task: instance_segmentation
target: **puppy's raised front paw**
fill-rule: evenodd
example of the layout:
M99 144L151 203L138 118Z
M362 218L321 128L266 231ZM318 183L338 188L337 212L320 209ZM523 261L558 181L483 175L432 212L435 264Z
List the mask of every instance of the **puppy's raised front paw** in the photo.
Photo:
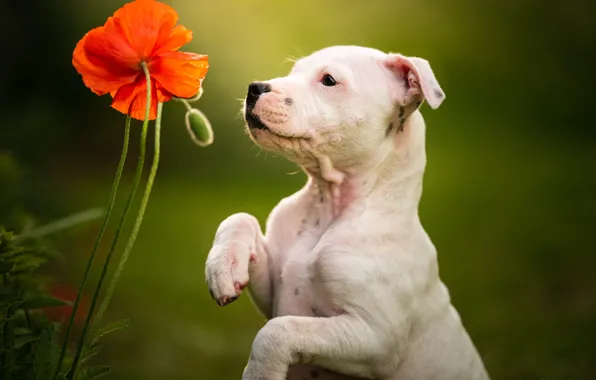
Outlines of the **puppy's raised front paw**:
M250 247L240 243L232 242L228 244L224 243L215 245L211 250L207 259L206 266L206 279L209 290L212 297L221 307L229 304L237 299L244 288L248 285L249 277L248 267L250 261L255 261L255 254L250 252Z

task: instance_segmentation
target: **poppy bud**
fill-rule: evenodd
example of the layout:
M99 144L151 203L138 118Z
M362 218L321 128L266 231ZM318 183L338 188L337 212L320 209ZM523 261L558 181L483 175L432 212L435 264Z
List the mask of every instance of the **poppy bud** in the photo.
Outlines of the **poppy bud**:
M196 144L202 147L210 145L213 141L213 133L211 125L208 119L202 112L197 109L192 108L188 110L185 116L185 120L187 129L191 137Z

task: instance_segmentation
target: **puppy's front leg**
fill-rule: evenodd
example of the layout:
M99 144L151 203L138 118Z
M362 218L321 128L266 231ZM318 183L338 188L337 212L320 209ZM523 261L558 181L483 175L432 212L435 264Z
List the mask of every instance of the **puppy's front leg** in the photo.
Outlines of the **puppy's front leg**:
M224 306L237 299L244 288L248 285L253 300L257 307L267 318L271 318L272 307L271 286L268 264L269 260L267 248L258 221L254 216L244 213L238 213L229 217L222 222L217 230L213 246L207 257L205 273L208 286L212 296L219 305Z
M391 344L380 334L375 334L361 318L345 314L327 318L292 316L285 316L272 319L260 330L253 344L250 358L242 378L244 380L286 380L289 365L303 363L313 363L346 375L362 378L384 378L391 371L393 358Z

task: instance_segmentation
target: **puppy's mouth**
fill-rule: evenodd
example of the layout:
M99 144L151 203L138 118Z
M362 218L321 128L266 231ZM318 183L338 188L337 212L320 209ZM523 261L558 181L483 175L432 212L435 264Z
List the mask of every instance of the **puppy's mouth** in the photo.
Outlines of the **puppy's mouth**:
M249 130L250 134L254 136L254 131L259 130L264 131L280 138L289 139L297 139L308 140L311 138L306 136L288 135L279 133L272 130L261 121L260 117L254 114L251 109L247 108L245 114L245 119L247 123Z
M258 129L267 131L273 133L266 125L261 122L260 118L252 113L252 110L247 110L245 118L248 126L251 129Z

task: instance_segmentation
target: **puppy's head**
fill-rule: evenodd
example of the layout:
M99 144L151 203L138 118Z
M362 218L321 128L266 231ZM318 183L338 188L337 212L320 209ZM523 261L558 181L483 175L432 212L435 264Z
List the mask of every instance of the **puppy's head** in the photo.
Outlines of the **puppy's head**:
M386 54L378 50L353 46L336 46L321 50L297 61L288 76L250 84L245 101L244 114L251 138L264 149L280 152L296 162L307 166L320 155L327 155L336 167L348 165L370 159L387 140L395 139L409 116L426 100L432 108L437 108L445 97L427 61L420 58L412 58L397 54Z

